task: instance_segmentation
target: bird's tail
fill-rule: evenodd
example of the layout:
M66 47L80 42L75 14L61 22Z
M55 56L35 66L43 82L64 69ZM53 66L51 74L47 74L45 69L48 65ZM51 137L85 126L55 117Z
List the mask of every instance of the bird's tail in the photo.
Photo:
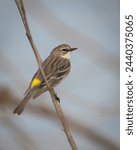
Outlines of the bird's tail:
M32 94L29 92L28 92L18 106L14 109L13 113L16 114L17 113L19 115L22 113L25 107L28 102L32 97Z

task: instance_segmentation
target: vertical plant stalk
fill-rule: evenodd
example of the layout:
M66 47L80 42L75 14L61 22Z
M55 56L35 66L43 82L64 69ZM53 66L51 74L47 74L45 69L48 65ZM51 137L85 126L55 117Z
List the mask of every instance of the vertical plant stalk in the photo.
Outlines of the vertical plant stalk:
M51 89L48 83L48 81L46 77L46 74L44 72L41 63L42 65L42 61L39 53L33 40L29 27L27 19L25 10L23 2L23 0L15 0L17 6L21 16L22 20L23 23L26 31L26 35L29 41L34 53L40 70L46 84L54 105L57 115L59 118L61 122L64 129L64 131L67 137L69 143L72 149L73 150L78 150L75 142L73 138L68 125L63 112L61 106L59 102L59 98L58 98L56 93L54 89L53 88Z

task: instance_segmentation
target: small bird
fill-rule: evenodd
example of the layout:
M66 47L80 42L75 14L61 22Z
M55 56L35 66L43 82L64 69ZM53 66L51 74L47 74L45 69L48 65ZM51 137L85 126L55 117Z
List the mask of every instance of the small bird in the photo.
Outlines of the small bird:
M72 51L76 50L78 48L72 48L67 44L63 44L54 48L48 57L43 61L42 66L51 89L55 87L57 85L64 79L66 78L69 73L71 68L70 59L70 58ZM14 109L13 113L16 114L16 112L19 116L23 111L26 105L29 101L29 100L37 98L39 96L48 90L47 86L45 82L41 73L40 69L38 69L38 70L33 77L30 84L28 88L24 94L25 95L23 99L18 106Z

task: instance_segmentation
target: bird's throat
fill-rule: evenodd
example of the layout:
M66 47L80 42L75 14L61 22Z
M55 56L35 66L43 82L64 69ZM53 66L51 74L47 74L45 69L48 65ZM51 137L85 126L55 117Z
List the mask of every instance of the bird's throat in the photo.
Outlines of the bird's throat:
M66 59L70 59L71 53L72 52L67 52L66 54L62 56L62 57Z

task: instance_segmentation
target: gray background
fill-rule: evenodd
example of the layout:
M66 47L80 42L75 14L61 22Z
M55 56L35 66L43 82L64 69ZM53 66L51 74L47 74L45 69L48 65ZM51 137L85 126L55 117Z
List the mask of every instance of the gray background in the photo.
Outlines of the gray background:
M119 111L119 53L119 14L120 8L118 0L71 0L67 1L61 0L24 0L28 20L34 40L43 60L47 57L52 49L59 44L66 43L78 48L78 50L74 52L71 59L72 65L72 69L70 74L67 79L60 84L56 89L57 93L61 99L61 104L69 124L70 128L78 146L79 150L87 150L91 149L96 150L119 149L119 136L120 132ZM21 116L13 115L12 112L19 102L23 98L23 94L27 88L32 77L38 67L31 47L25 35L25 31L18 11L14 0L0 0L0 150L11 150L15 149L24 150L55 150L66 150L70 148L60 123L56 115L49 93L46 93L34 101L30 102Z

